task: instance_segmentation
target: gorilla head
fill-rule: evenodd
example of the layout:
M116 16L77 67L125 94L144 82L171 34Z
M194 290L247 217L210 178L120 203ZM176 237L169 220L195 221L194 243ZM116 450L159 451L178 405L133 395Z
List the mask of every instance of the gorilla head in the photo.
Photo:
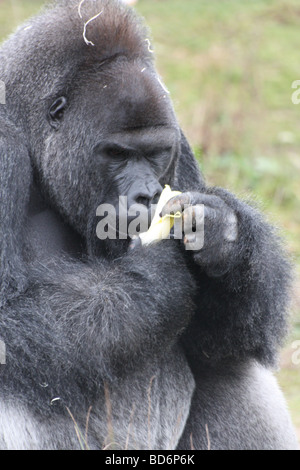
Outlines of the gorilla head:
M96 206L102 203L117 205L119 195L126 195L129 206L136 203L148 206L158 198L164 183L170 183L174 177L175 163L179 151L180 133L169 97L156 72L147 32L132 10L112 0L85 1L78 12L78 0L68 2L68 8L62 1L45 16L38 17L26 27L19 30L18 35L22 37L26 79L20 81L17 71L13 81L11 75L8 87L22 108L23 125L29 127L29 139L28 144L36 178L42 183L44 194L49 202L82 237L87 237L87 225L93 231ZM55 33L42 34L51 24L55 24ZM64 34L65 25L71 22L73 27L69 35Z

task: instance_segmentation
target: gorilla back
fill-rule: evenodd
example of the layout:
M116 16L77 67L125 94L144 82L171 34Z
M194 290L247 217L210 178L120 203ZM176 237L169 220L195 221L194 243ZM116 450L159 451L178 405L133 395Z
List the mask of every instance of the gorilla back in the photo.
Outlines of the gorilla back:
M277 384L265 369L273 364L285 330L289 267L274 234L255 210L225 191L205 185L190 148L179 127L167 92L156 72L147 31L133 11L115 0L60 0L19 28L0 48L0 78L6 85L6 105L0 105L0 258L0 338L6 346L6 364L0 365L0 447L4 449L66 449L89 448L149 449L202 448L206 448L206 426L210 430L212 448L292 448L298 445ZM191 253L185 251L186 239L194 235L192 225L184 240L167 240L155 246L130 250L130 238L99 240L96 235L96 210L99 205L108 203L117 208L120 196L127 196L128 205L135 204L148 210L157 200L165 183L183 192L163 210L182 210L185 202L192 214L198 204L205 204L206 234L204 250ZM245 397L251 396L253 403L251 432L243 434L239 431L249 419L244 406ZM268 401L263 391L265 386L277 398L268 406L256 407L260 400ZM228 399L225 403L217 390L224 385ZM264 441L265 423L273 430ZM230 442L222 439L230 425ZM229 420L229 408L234 408L235 419ZM263 431L256 436L257 422ZM226 370L219 374L225 360Z

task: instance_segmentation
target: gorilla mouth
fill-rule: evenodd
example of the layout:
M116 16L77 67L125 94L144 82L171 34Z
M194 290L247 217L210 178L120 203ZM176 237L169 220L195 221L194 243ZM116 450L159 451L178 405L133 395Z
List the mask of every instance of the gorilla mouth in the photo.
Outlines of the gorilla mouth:
M97 217L99 217L96 229L96 235L99 240L104 240L108 239L113 240L129 240L148 230L156 208L156 205L147 206L142 204L134 204L128 208L124 204L125 197L120 197L118 206L107 204L103 204L98 207L96 213Z
M169 185L165 185L165 187L158 198L154 198L157 204L145 204L137 203L127 209L127 197L119 197L119 205L117 209L112 206L106 205L103 207L99 206L97 210L98 216L100 212L106 213L97 226L96 231L98 238L103 239L109 238L112 239L126 240L130 239L135 242L138 238L142 244L148 245L169 237L182 239L182 214L180 210L175 213L167 213L162 216L162 212L167 203L176 196L181 195L180 191L172 191ZM176 223L176 219L180 221L180 226ZM194 221L190 221L192 226Z

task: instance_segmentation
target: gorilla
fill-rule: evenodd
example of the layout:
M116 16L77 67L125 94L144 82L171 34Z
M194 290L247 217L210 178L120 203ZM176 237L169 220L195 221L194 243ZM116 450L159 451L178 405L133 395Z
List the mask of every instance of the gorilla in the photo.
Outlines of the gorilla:
M0 150L1 232L0 338L6 349L6 359L0 367L0 449L297 449L297 442L284 399L272 373L286 331L290 276L289 263L275 232L255 208L220 188L210 187L205 183L189 145L178 123L168 94L156 71L148 31L134 12L117 0L59 0L23 25L0 48L0 78L6 86L6 104L0 106ZM163 214L177 210L194 213L198 204L205 206L205 232L203 249L196 251L185 250L187 241L198 234L192 223L183 240L169 239L148 247L131 248L130 239L99 240L96 234L98 205L108 203L117 208L119 196L148 209L156 202L165 184L182 192L164 207Z

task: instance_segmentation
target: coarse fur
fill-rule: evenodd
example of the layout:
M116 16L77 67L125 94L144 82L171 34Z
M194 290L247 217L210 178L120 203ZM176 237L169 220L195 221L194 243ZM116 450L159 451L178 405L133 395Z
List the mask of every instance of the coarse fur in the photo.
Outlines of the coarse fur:
M6 345L6 364L0 366L0 449L112 449L205 449L209 447L216 449L297 449L297 442L284 400L269 368L273 366L286 329L290 268L273 229L267 225L258 211L223 189L207 187L191 150L177 122L169 96L155 69L148 31L133 11L115 0L60 0L18 29L0 48L0 79L6 84L6 105L0 105L0 276L0 338ZM190 208L205 203L205 242L202 251L192 252L185 251L185 242L169 240L152 247L130 250L130 240L99 240L96 236L96 209L101 202L117 205L119 195L127 196L129 202L148 206L157 199L165 183L183 192L182 198L170 202L169 210L188 199Z

